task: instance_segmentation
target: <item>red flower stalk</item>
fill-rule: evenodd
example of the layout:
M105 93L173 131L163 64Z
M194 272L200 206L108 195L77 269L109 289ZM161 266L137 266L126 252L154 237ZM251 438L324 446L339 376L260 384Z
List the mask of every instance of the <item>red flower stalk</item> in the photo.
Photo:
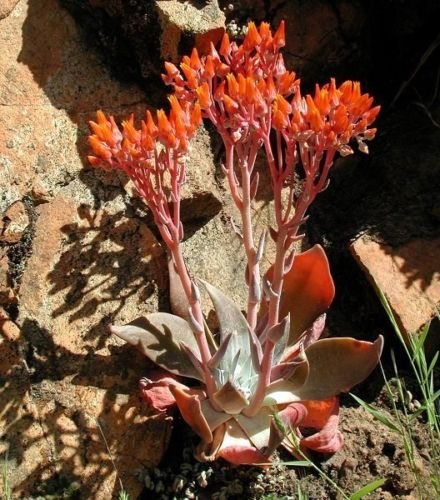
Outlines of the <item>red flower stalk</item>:
M249 23L247 33L241 45L231 41L225 33L218 52L212 44L210 52L206 57L200 58L195 48L190 57L184 56L179 69L171 63L166 63L165 68L167 73L163 76L164 82L173 85L176 94L182 102L193 102L196 98L200 105L203 115L211 120L216 127L224 142L226 150L225 172L227 176L232 197L242 216L243 228L243 239L248 263L247 278L249 286L247 318L251 328L256 328L258 305L261 298L259 262L252 229L250 203L258 188L258 176L252 177L258 151L270 136L272 124L272 104L278 95L287 98L296 92L299 84L294 73L286 70L280 50L285 44L284 29L284 21L273 36L268 23L262 23L258 30L254 23ZM240 182L237 177L234 168L235 157L237 158L240 174Z
M250 203L257 190L258 178L253 172L258 150L263 144L271 173L277 227L270 232L277 244L277 250L268 309L268 328L272 328L279 320L279 305L284 276L292 264L294 255L289 249L294 241L302 237L297 232L305 220L307 209L320 191L326 187L329 171L336 152L346 155L353 152L348 143L355 137L362 152L369 152L364 140L374 138L375 129L368 129L378 114L380 107L371 108L372 98L367 94L361 94L359 83L347 81L337 88L334 80L321 88L317 84L314 98L309 95L303 98L295 74L286 70L280 50L285 44L283 21L273 37L268 23L262 23L259 29L251 22L242 44L231 42L225 33L218 52L212 45L209 55L200 58L195 48L190 57L184 57L179 69L168 62L163 80L174 87L176 94L182 102L199 102L203 115L212 121L223 139L226 150L225 170L234 202L241 213L243 240L247 258L247 281L249 286L247 320L251 329L256 329L259 304L261 300L259 256L253 237ZM251 414L259 405L270 379L270 368L275 344L267 341L263 361L263 369L254 402L247 411ZM298 163L306 174L299 198L295 200L295 186L291 183ZM287 185L290 192L283 206L282 190ZM239 181L234 168L234 156L236 156L240 175ZM271 139L275 133L277 148L273 151Z
M182 107L175 96L170 97L171 110L169 116L162 110L157 111L155 120L149 110L146 114L146 120L142 121L140 130L135 127L133 114L128 120L122 122L122 132L117 125L113 117L107 118L102 111L97 111L97 122L89 122L94 134L89 137L89 143L95 155L88 157L91 165L122 169L130 176L139 194L152 211L156 223L164 240L168 246L181 240L183 235L180 220L180 191L185 178L185 159L188 153L189 141L202 121L199 104L191 106L187 103Z
M117 125L113 117L107 118L102 111L97 111L97 122L89 122L94 134L89 137L89 143L95 155L87 157L92 165L123 170L129 175L141 197L151 210L156 224L165 243L170 251L176 271L181 281L189 305L199 349L202 359L206 364L211 357L206 338L203 332L203 318L199 298L196 294L184 262L180 244L183 237L183 227L180 220L181 187L185 179L185 161L188 153L189 143L201 121L201 110L198 104L180 103L175 96L170 96L171 109L168 116L162 109L157 111L155 120L150 112L146 111L146 119L142 121L140 130L135 127L133 115L127 120L122 122L122 132ZM212 375L206 371L205 376L208 390L213 389Z

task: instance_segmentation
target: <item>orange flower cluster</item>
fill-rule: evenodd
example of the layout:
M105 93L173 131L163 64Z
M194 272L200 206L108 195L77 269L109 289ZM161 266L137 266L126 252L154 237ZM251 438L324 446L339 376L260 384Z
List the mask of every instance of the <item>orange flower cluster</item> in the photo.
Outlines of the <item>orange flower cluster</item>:
M166 74L162 75L164 81L174 87L175 93L182 102L198 102L205 116L211 120L225 140L234 144L247 142L255 138L264 140L272 128L279 132L287 143L287 147L292 149L292 142L324 150L332 148L344 155L353 152L348 144L353 137L357 140L361 151L368 152L365 141L374 138L376 129L368 129L380 110L379 106L372 108L372 98L367 94L361 94L360 83L347 81L337 88L334 80L320 88L317 84L314 98L309 95L302 98L299 83L294 73L286 70L280 50L285 44L284 23L283 21L273 36L268 23L261 23L259 29L251 22L242 44L232 43L226 33L217 52L213 45L207 57L200 57L195 48L190 56L184 56L179 68L171 63L165 63Z
M277 94L287 97L295 92L299 82L293 73L286 70L280 50L285 45L284 22L282 22L273 37L268 23L262 23L259 29L251 22L242 44L231 42L228 35L224 35L218 52L212 44L210 52L206 57L200 58L195 48L190 57L184 56L179 70L173 63L165 63L166 74L162 75L166 83L174 86L175 92L181 101L190 102L197 100L205 116L209 118L218 129L224 139L230 139L234 143L248 141L250 133L256 132L257 136L268 135L270 127L271 104Z
M367 153L368 149L364 141L373 139L377 130L373 128L368 128L375 120L380 110L380 105L372 108L373 98L366 94L361 94L359 82L346 81L337 88L334 78L330 83L323 86L316 85L314 98L310 94L302 98L299 89L290 104L280 96L276 97L273 106L273 127L282 133L286 141L297 141L300 145L306 141L308 148L313 147L321 150L335 149L344 155L354 153L348 144L352 138L356 139L361 151Z
M140 130L135 128L133 115L127 120L122 122L122 133L111 115L108 119L102 111L97 111L97 122L90 121L90 127L94 133L89 138L89 143L95 155L87 157L91 164L97 166L105 166L121 168L129 173L131 168L142 167L145 162L150 163L160 155L161 149L160 144L166 149L172 151L176 157L187 153L189 139L193 136L201 122L201 110L198 104L192 107L187 104L183 107L175 96L170 96L171 109L169 116L161 109L157 111L155 121L150 111L146 111L146 120L142 121Z
M171 108L168 116L162 109L158 110L154 119L150 111L146 111L146 120L141 122L140 130L135 127L133 114L128 120L122 122L121 131L111 115L108 119L102 111L97 111L97 122L90 121L90 127L94 133L89 138L89 143L95 155L87 157L92 165L123 170L130 176L139 194L151 209L164 239L169 244L172 240L173 234L182 237L181 223L177 220L179 215L180 189L185 177L185 168L184 161L188 151L189 141L194 135L201 122L201 107L197 104L193 105L186 103L182 106L176 96L169 96ZM168 193L174 204L171 211L168 205Z
M169 99L171 107L169 116L162 110L157 111L156 120L148 110L140 129L135 128L133 117L123 122L121 131L112 117L108 118L100 111L97 115L97 122L90 122L93 133L89 139L94 155L89 157L91 164L120 168L129 173L144 200L151 205L164 185L164 175L168 172L172 185L173 179L183 183L184 175L183 159L187 152L188 142L201 122L202 115L211 120L226 145L228 159L225 166L234 200L240 205L240 187L234 172L234 149L241 167L246 168L251 177L258 150L264 146L272 178L275 198L279 197L284 182L291 178L296 165L301 162L306 174L315 179L317 174L325 172L321 180L325 179L336 152L345 155L353 153L349 144L352 139L356 140L361 151L368 152L365 141L375 137L376 129L370 127L379 113L380 106L372 107L373 99L367 94L362 94L359 82L346 81L337 87L334 79L322 87L316 85L315 95L301 96L300 82L294 73L286 70L280 50L285 44L284 21L272 35L269 24L262 22L258 29L252 21L242 43L232 42L225 33L218 50L212 44L208 55L201 57L194 48L190 56L184 56L179 67L169 62L165 63L166 74L162 75L164 81L174 87L174 93ZM276 132L276 152L272 151L271 130ZM320 182L314 187L319 190L324 184Z

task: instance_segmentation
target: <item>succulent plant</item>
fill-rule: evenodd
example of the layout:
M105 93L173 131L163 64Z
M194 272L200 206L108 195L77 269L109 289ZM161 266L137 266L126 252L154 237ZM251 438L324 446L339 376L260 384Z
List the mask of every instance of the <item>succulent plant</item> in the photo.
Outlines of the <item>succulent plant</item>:
M296 251L294 243L302 239L299 229L304 225L310 204L328 184L328 175L336 154L353 154L349 141L356 140L362 153L369 152L365 142L373 138L376 130L370 127L380 109L368 94L361 94L360 83L348 81L337 87L334 79L322 87L316 86L315 95L302 96L299 82L294 73L286 70L280 50L285 44L283 22L273 36L267 22L258 28L250 22L242 44L231 42L225 33L218 51L213 45L208 55L200 57L196 49L177 66L167 62L163 80L175 89L170 98L170 114L158 110L155 119L149 111L137 130L133 117L122 123L122 128L100 111L89 140L95 155L88 158L93 165L121 169L128 173L139 193L152 212L163 241L170 253L170 279L171 301L175 314L159 312L140 318L125 326L112 326L111 331L140 350L164 371L141 380L141 393L154 409L163 411L176 403L183 418L202 439L195 453L199 460L206 461L221 457L235 464L267 463L276 448L282 444L295 453L287 434L294 434L301 448L333 453L343 445L343 438L338 429L339 407L338 396L366 378L378 363L383 345L382 336L373 343L347 338L321 338L325 324L325 313L334 298L334 286L325 252L318 244L301 254ZM182 255L183 226L180 220L180 199L190 141L203 118L210 119L224 141L226 156L224 170L233 200L241 216L241 228L234 227L246 253L247 310L244 315L228 296L211 284L191 278ZM264 230L256 244L250 203L257 193L259 177L254 168L259 150L265 153L273 190L275 225L268 231L276 246L274 264L262 276L260 268L266 237ZM204 288L211 299L219 324L219 335L211 335L202 313L200 287ZM301 169L304 180L296 185L296 169ZM197 380L197 385L185 383L185 378Z
M175 401L184 419L202 439L195 454L199 460L211 460L221 457L235 464L268 462L273 451L282 443L291 448L290 443L272 419L275 410L287 429L299 434L301 447L323 452L335 452L343 443L338 427L338 394L346 391L366 378L376 365L380 357L383 341L380 336L374 344L349 338L332 338L320 339L325 323L325 311L333 299L334 288L326 256L322 248L318 245L295 257L294 264L285 278L280 310L285 314L282 321L269 330L263 328L267 318L263 307L257 328L260 336L251 331L244 315L224 293L206 282L199 281L211 298L219 323L219 341L211 347L212 355L205 367L197 354L196 328L183 318L167 313L154 313L124 326L112 326L111 331L127 342L137 347L152 361L171 374L155 381L143 380L141 390L144 398L158 410L166 409ZM275 349L271 362L270 379L260 403L250 414L249 409L257 390L265 344L268 340L275 343ZM205 371L210 371L215 382L216 391L210 395L203 384ZM200 385L184 386L181 377L195 379ZM318 429L315 434L301 437L301 428Z

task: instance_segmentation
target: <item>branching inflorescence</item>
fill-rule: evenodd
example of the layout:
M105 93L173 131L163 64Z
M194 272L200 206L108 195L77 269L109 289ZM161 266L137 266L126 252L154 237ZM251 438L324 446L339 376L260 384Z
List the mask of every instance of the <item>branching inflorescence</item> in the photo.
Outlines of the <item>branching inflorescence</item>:
M348 390L368 376L379 360L383 342L381 336L374 344L347 338L319 339L324 329L325 313L335 294L326 254L318 244L304 253L295 252L294 243L303 237L299 232L306 219L309 206L328 183L328 175L336 154L347 155L353 153L350 144L355 141L362 152L369 152L365 141L374 138L376 130L370 127L379 111L368 94L362 94L358 82L347 81L338 87L333 79L322 87L316 85L314 96L303 96L295 73L287 71L280 50L285 44L283 21L273 36L267 22L257 28L252 22L242 43L231 42L226 33L218 50L212 45L208 55L200 57L196 49L177 66L166 62L163 80L175 89L170 98L170 114L159 109L155 120L149 111L139 130L135 128L133 117L122 123L122 130L101 112L91 126L94 133L89 139L94 155L88 158L93 165L121 169L128 173L141 197L149 207L172 259L170 280L177 280L183 290L188 310L180 317L166 313L154 313L121 327L111 326L112 332L140 349L154 362L170 373L157 380L141 379L142 397L160 411L176 403L183 417L202 439L195 455L202 461L222 457L236 464L267 462L280 443L291 449L290 442L275 423L272 413L277 412L288 430L296 436L302 448L326 452L336 451L344 444L338 428L338 394ZM180 199L189 144L203 118L210 120L222 138L225 148L224 170L233 200L241 215L242 229L237 231L246 252L247 313L245 317L229 298L210 284L192 279L184 263L181 248L183 229L180 220ZM266 230L255 239L250 205L258 190L259 177L254 165L261 149L265 155L273 189L275 227L268 228L276 248L274 264L262 275L260 263L264 250ZM220 325L219 337L214 339L203 321L199 285L206 289L213 303ZM189 388L174 376L193 377L203 385L199 388ZM297 169L301 169L304 180L297 186L295 182ZM303 437L302 429L315 429L315 434Z

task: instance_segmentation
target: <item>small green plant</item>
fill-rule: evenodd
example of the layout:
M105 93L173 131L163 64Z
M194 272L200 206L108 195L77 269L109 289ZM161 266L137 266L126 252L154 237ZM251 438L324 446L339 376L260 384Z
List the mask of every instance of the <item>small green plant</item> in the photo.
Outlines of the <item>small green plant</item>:
M426 421L429 440L431 469L429 475L432 488L438 497L440 496L440 389L436 389L434 382L434 372L438 362L439 351L428 361L425 350L425 343L429 329L429 323L419 335L404 336L398 324L391 308L382 290L376 286L380 300L389 318L395 332L404 350L417 383L422 400L418 408L411 408L405 383L399 372L394 352L390 352L396 381L396 389L393 390L381 363L381 369L385 384L385 388L392 406L393 419L391 419L379 409L367 403L360 398L352 394L350 395L364 408L391 431L401 437L407 460L413 473L420 499L426 497L426 487L425 480L416 459L416 447L413 431L413 424L417 419L422 418Z
M2 494L3 494L2 498L5 500L12 500L12 489L9 482L9 472L8 457L8 453L6 452L3 464L2 471L2 486L3 490Z

